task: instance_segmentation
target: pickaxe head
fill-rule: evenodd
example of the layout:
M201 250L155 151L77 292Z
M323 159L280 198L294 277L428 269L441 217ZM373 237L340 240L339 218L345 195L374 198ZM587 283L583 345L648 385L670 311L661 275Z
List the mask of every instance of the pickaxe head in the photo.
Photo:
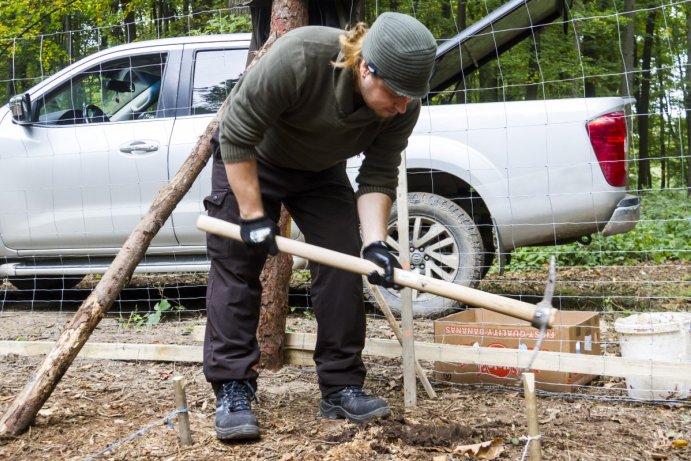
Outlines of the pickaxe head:
M553 311L552 301L556 276L556 266L555 257L552 255L550 262L547 281L543 298L536 306L535 312L531 324L534 327L540 329L544 329L548 327Z

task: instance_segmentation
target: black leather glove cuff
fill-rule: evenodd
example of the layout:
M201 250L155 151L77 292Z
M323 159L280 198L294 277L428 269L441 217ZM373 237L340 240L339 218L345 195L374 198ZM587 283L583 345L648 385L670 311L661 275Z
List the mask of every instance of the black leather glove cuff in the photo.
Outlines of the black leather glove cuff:
M394 283L394 269L402 267L394 255L390 253L388 247L384 241L375 241L363 248L362 254L365 259L373 262L384 269L383 275L376 271L371 272L368 276L370 283L393 289L400 290L402 287Z
M389 247L384 241L380 240L378 241L374 241L362 249L363 257L366 257L365 253L372 251L385 250L383 251L389 252Z

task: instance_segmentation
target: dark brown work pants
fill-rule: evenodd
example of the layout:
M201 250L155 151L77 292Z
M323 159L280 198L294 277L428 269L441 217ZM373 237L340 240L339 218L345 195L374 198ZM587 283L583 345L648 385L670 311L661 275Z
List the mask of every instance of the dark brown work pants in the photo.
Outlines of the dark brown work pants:
M260 309L261 289L259 277L266 258L266 253L250 249L240 242L207 234L208 253L211 261L207 293L207 323L204 350L204 374L210 383L221 383L231 380L256 380L257 374L253 367L259 360L259 351L256 334ZM277 221L283 203L309 243L351 255L359 255L361 245L354 194L342 164L317 173L273 167L259 160L258 172L265 212L272 220ZM312 304L318 324L317 342L314 355L321 392L324 396L347 385L363 385L366 372L361 357L365 336L365 319L361 276L310 262ZM204 200L209 216L235 223L240 222L237 202L229 187L223 163L217 149L213 159L212 194Z

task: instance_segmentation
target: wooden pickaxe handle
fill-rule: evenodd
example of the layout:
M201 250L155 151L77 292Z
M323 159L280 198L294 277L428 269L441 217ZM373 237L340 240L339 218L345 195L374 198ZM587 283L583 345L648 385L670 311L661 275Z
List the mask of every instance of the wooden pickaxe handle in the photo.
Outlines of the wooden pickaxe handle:
M536 315L539 310L535 305L509 298L426 276L413 272L395 269L394 274L394 280L397 284L420 291L430 293L459 301L472 306L484 308L530 322L535 325L546 321L546 326L551 328L554 323L557 310L551 307L546 312ZM384 272L382 268L370 261L288 238L278 236L276 240L278 248L283 252L315 262L362 275L367 275L374 271ZM236 240L241 240L239 226L226 221L204 215L200 215L197 221L197 226L200 230ZM542 316L541 320L535 319Z

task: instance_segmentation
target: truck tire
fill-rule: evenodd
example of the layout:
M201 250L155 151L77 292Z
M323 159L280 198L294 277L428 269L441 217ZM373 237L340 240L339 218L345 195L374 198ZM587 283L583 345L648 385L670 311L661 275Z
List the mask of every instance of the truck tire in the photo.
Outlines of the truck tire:
M481 235L475 223L463 209L451 201L440 196L429 193L416 192L408 194L408 203L411 270L429 276L456 284L473 287L479 283L484 262L484 250ZM413 315L420 317L436 317L450 309L460 307L460 302L439 296L413 290ZM392 253L398 255L397 207L395 203L388 224L388 234L387 243L392 249ZM394 313L400 314L401 307L400 294L396 291L376 286L373 288L379 290ZM374 295L365 289L366 297L370 302Z
M34 276L22 276L8 277L8 279L18 290L45 290L43 291L70 289L74 288L84 278L81 276L62 276L40 275Z

